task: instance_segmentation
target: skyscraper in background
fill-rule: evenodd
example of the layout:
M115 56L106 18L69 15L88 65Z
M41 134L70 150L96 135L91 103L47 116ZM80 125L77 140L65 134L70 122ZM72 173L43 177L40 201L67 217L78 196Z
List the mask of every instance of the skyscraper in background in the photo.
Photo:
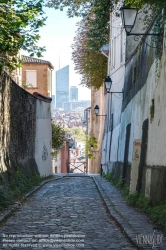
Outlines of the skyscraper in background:
M71 86L70 89L70 101L78 101L78 88L75 86Z
M62 104L69 101L69 65L67 65L67 66L61 69L56 71L56 108L62 108Z

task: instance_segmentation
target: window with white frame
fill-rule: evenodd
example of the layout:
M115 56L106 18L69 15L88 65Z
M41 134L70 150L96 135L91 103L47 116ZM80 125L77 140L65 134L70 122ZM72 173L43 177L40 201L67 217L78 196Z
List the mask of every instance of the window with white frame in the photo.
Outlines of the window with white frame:
M123 28L121 27L120 41L120 63L124 62L123 61Z
M37 87L37 74L36 70L26 70L26 86L29 88L33 88Z
M111 59L112 63L111 64L113 68L115 65L115 60L116 46L116 38L115 36L112 40L112 61Z

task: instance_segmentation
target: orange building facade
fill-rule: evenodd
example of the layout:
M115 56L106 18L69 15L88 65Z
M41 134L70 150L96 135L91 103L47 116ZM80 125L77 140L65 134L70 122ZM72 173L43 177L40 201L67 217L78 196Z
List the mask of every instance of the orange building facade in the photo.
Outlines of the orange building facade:
M52 95L52 71L54 68L52 64L48 61L42 60L37 58L33 58L26 56L22 56L23 63L22 68L22 87L26 89L29 93L34 94L32 93L37 92L45 96L51 97Z
M69 157L69 143L70 142L66 141L64 142L64 146L61 150L61 173L68 173Z

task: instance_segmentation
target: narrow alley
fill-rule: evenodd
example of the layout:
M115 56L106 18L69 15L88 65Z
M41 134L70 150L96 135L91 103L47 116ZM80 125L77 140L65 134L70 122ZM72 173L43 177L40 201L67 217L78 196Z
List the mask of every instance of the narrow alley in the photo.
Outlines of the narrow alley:
M135 249L128 240L108 214L93 179L89 177L69 177L47 183L37 192L24 203L13 216L9 218L1 229L1 241L0 249L37 249L35 250L44 249L95 249L99 250L110 249L122 249L126 250ZM75 235L78 237L71 237L71 235Z

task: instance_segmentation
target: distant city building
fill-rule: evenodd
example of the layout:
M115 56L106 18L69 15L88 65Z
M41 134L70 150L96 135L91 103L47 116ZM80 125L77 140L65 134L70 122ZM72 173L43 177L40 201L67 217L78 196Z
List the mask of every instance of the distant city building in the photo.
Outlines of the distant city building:
M70 101L78 101L78 88L75 86L71 86L70 89Z
M89 107L91 104L89 100L85 101L80 101L68 102L64 102L63 105L63 109L67 111L73 110L71 111L79 110L83 110Z
M52 109L55 109L55 95L52 95Z
M56 108L62 108L62 104L69 101L69 65L57 71L56 72Z

